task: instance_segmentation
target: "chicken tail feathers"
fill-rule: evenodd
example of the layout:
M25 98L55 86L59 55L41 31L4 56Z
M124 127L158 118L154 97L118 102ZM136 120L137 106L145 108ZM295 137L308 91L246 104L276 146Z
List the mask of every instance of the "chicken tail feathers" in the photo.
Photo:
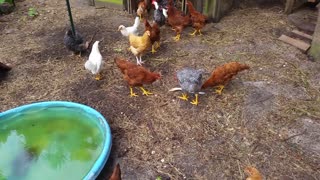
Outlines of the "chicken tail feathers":
M239 64L238 72L248 69L250 69L250 66L249 66L245 64Z
M118 163L115 167L111 176L109 179L110 180L121 180L121 173L120 166Z

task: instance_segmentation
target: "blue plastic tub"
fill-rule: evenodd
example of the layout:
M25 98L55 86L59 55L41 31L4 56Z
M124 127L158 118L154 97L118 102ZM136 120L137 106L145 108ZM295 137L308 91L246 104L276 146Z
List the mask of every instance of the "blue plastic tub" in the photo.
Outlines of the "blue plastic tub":
M104 137L103 140L102 150L98 158L95 162L91 169L84 177L85 180L88 180L95 179L99 174L103 168L110 154L112 144L112 140L111 131L109 126L105 118L98 112L94 109L88 106L81 104L71 102L61 101L47 101L45 102L41 102L29 104L17 107L18 108L11 109L2 113L0 113L0 120L4 118L13 114L17 114L28 111L29 110L39 109L43 109L53 107L58 107L56 108L63 107L75 109L76 109L85 113L89 115L89 116L93 116L96 118L91 118L96 120L98 122L95 124L99 124L100 132L102 132Z

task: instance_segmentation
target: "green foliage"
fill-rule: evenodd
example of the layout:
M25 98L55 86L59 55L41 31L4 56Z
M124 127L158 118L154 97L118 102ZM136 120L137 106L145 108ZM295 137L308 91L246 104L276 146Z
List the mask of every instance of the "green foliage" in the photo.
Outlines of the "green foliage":
M163 177L159 176L155 179L158 180L162 180L162 178Z
M34 17L38 15L38 12L35 8L31 7L30 9L29 7L28 14L30 17Z
M12 4L13 4L13 0L0 0L0 4L2 4L6 2Z

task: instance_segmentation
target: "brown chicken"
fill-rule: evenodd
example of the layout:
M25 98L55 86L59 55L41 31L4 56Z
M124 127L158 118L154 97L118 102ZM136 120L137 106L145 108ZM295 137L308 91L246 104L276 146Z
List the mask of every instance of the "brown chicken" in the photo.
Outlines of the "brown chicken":
M121 180L121 173L120 166L121 165L117 164L114 169L112 174L109 179L110 180Z
M126 80L130 88L130 96L133 97L138 95L133 92L133 87L138 87L142 90L143 94L147 96L152 94L152 93L144 89L143 86L145 84L151 84L155 81L161 78L161 75L158 73L153 73L141 66L139 66L126 60L115 57L115 62L123 74L124 81L125 80Z
M192 34L189 34L193 36L196 35L197 32L199 32L199 35L202 35L201 30L205 25L206 23L207 18L208 20L207 16L206 16L195 10L194 6L193 5L190 1L187 1L187 4L188 10L190 14L190 20L191 18L192 25L195 30Z
M150 39L152 46L152 51L150 52L155 53L156 51L156 49L160 47L160 30L158 24L155 22L153 22L152 27L146 19L144 20L145 26L145 31L150 31ZM154 43L156 43L156 47L155 45Z
M129 34L129 36L130 48L129 48L132 53L136 56L137 64L140 65L143 63L142 60L142 55L145 54L149 47L150 49L151 45L150 36L151 35L150 31L145 31L143 35L144 36L137 36L133 34Z
M169 0L168 9L168 13L167 11L168 17L168 23L173 29L176 33L176 35L174 38L175 41L179 41L180 39L181 33L184 28L190 24L190 17L187 15L183 16L183 13L174 7L173 2L173 0Z
M247 180L261 180L263 179L261 174L256 168L249 166L245 168L245 172L249 175L249 177L245 179Z
M140 0L139 4L138 2L137 14L140 18L140 21L147 13L147 0Z
M238 63L239 62L230 62L216 68L212 73L210 78L202 85L202 89L209 87L213 87L217 86L216 93L220 95L221 94L224 87L228 82L232 80L233 76L234 76L239 72L251 68L247 65Z

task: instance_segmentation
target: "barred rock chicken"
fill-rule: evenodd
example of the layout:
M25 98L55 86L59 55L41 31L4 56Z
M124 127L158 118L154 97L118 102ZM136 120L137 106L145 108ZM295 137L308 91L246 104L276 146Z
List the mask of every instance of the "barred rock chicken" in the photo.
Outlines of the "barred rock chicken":
M98 45L99 45L99 41L97 41L93 44L91 52L88 59L85 64L85 69L90 70L92 74L96 75L95 79L97 80L101 80L101 72L103 64L102 57L102 55L100 53Z
M152 51L150 52L155 53L156 51L157 50L154 50L160 47L160 30L158 24L155 22L153 22L152 27L146 19L144 20L145 26L145 31L150 31L150 39L152 46ZM156 46L155 48L155 44L156 42Z
M203 89L209 87L213 87L217 86L216 93L220 95L221 95L222 91L227 83L232 80L233 76L237 75L238 72L251 68L247 65L238 63L239 62L230 62L218 67L212 72L212 73L210 78L203 84L201 88Z
M74 36L71 29L69 29L65 34L64 39L64 43L68 50L72 51L75 54L79 54L80 57L81 55L81 53L86 52L89 47L90 43L91 43L92 39L89 41L84 42L82 35L76 31L75 35Z
M153 0L152 0L152 4L155 6L154 15L153 17L155 22L161 27L162 26L166 23L166 18L163 12L164 9L160 9L158 4L157 1Z
M147 13L147 0L140 0L139 4L138 2L137 14L140 18L140 21Z
M205 72L202 70L198 70L191 68L185 68L177 72L177 76L182 92L182 96L177 97L183 100L188 100L188 95L186 94L195 94L195 98L191 103L191 104L196 105L198 105L198 95L201 88L202 82L202 74ZM181 90L178 88L174 88L170 90L169 91Z
M207 16L206 16L195 10L195 9L191 1L187 1L187 5L189 13L190 13L190 17L192 24L192 25L195 30L191 35L194 36L198 31L199 35L202 35L201 30L205 25L206 23Z
M256 168L249 166L245 168L245 172L249 175L249 177L245 179L247 180L261 180L263 179L261 174Z
M133 97L138 95L133 92L133 87L139 86L143 93L143 95L147 96L152 94L154 94L144 89L143 86L145 84L151 84L157 80L161 78L161 75L158 73L151 72L143 67L135 64L123 59L116 57L114 60L118 67L121 71L123 75L124 80L126 80L130 88L130 97Z
M110 176L109 180L121 180L121 173L120 166L121 165L117 164L114 169L111 176Z
M126 27L124 25L120 25L118 28L118 32L119 30L123 36L129 36L129 34L139 35L138 34L138 29L140 22L139 17L136 17L133 25L134 26Z
M144 36L138 36L131 34L129 34L129 38L130 46L129 48L132 53L136 56L137 64L140 65L144 62L142 60L142 56L151 46L150 35L151 35L150 31L145 31L143 35Z
M175 41L179 41L180 39L181 33L184 28L190 24L190 17L187 15L184 16L182 12L175 8L173 4L173 0L169 0L168 9L168 23L173 29L176 33L176 35L174 38Z

